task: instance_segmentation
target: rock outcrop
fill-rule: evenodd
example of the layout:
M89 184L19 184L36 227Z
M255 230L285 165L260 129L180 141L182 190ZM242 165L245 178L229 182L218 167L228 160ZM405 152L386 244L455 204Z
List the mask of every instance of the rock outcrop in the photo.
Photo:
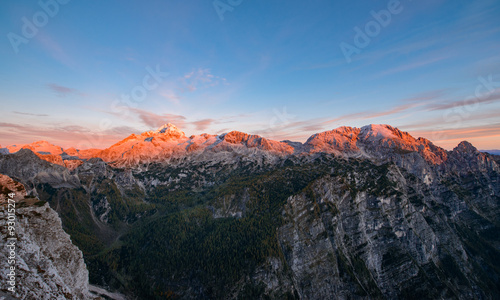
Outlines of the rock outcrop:
M7 209L0 210L0 228L2 235L0 257L0 271L1 290L4 294L13 295L18 299L95 299L89 292L88 273L81 251L72 243L69 235L63 231L60 219L56 212L49 207L48 203L42 202L35 198L25 198L26 192L22 186L5 175L0 175L0 184L2 188L3 201L2 206L8 207L6 192L12 192L16 194L15 201L15 240L6 240L10 237L7 225ZM8 275L10 267L14 267L15 277L15 293L7 289L12 286L7 283L10 279ZM5 245L14 245L9 248Z
M468 187L469 195L453 194L452 190L459 186L428 185L394 166L386 168L372 167L370 171L355 169L352 174L353 182L348 182L346 175L326 176L317 180L305 192L288 199L284 211L286 223L279 230L279 237L286 260L292 270L295 286L301 299L340 299L359 298L406 299L410 298L427 299L494 299L500 295L495 274L500 256L500 248L498 244L498 216L499 186L492 187L487 180ZM494 180L498 180L498 173Z

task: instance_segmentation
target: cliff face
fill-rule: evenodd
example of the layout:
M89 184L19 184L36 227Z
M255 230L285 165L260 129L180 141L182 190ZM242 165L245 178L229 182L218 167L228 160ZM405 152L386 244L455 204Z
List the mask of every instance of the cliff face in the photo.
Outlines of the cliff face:
M301 299L347 299L351 297L399 299L413 298L472 299L496 299L500 293L497 277L500 255L498 217L499 186L489 186L489 180L476 182L469 195L455 194L451 191L461 184L445 186L438 185L430 186L394 166L371 171L353 170L352 175L356 182L349 182L346 175L327 176L315 181L306 191L288 199L283 212L286 222L279 230L279 238L286 260L292 271L294 284ZM466 178L456 180L471 181Z
M8 236L7 223L7 209L0 210L0 228L2 235L0 257L0 271L1 291L6 294L13 294L8 289L7 276L11 266L15 266L16 280L14 297L21 299L93 299L89 293L88 272L84 262L82 253L71 241L70 236L63 231L60 219L56 212L49 207L48 203L42 202L35 198L23 198L26 193L23 187L6 176L0 174L0 181L3 191L14 191L17 195L16 204L15 235L16 239L13 243L6 240ZM14 245L15 258L9 258L10 254L6 245ZM11 259L15 260L15 264L8 264Z

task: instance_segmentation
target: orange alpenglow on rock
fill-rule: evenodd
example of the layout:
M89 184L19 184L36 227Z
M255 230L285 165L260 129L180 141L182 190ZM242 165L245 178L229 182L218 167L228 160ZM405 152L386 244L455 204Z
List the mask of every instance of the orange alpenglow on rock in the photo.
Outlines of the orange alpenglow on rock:
M332 130L314 134L305 143L285 141L276 141L238 131L231 131L225 134L213 135L205 133L187 137L184 132L170 122L155 130L147 131L140 134L133 134L105 149L91 149L81 150L73 148L63 149L46 141L40 141L25 145L15 145L6 147L11 154L23 149L29 149L42 159L65 167L73 171L86 160L92 158L99 158L116 167L133 167L140 164L158 163L168 163L170 159L180 157L201 155L206 152L236 152L247 155L258 153L274 156L299 155L311 155L317 153L329 153L345 157L388 158L399 154L419 153L424 160L435 165L440 164L448 159L447 151L435 145L425 138L415 138L409 134L389 125L382 124L376 125L372 124L360 128L343 126Z

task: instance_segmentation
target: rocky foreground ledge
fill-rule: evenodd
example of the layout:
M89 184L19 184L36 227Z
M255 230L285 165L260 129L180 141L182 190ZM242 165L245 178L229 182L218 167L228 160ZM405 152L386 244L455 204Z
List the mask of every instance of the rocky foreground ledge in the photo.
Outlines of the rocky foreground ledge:
M58 215L47 203L31 197L27 197L23 185L0 173L0 230L1 234L0 247L0 299L103 299L89 290L88 271L84 261L82 252L72 243L69 235L63 231L61 221ZM15 274L15 281L9 275ZM11 216L15 210L15 219ZM9 206L9 202L14 204Z

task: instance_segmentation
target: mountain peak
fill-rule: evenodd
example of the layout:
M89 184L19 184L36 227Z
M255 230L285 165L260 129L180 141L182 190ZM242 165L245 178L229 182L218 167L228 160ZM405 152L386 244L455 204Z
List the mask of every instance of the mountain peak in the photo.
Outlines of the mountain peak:
M361 127L361 134L365 136L368 138L380 139L387 138L395 138L398 136L394 133L398 130L397 129L389 125L385 124L372 124Z
M183 132L180 129L173 124L169 123L163 125L156 130L156 133L176 132Z
M156 136L163 138L171 138L178 139L183 138L185 137L185 133L173 124L172 123L168 123L163 125L156 130L143 133L142 136L146 135L147 137Z
M54 145L47 141L43 140L39 140L30 144L22 145L16 145L8 146L7 149L8 149L10 153L14 153L22 149L22 148L29 149L36 153L47 154L59 155L63 153L63 149L59 146Z
M452 150L457 151L458 151L462 153L474 153L479 151L472 145L472 144L467 141L462 141Z
M52 144L45 140L39 140L34 142L30 145L41 145L45 146L46 145L52 145Z

